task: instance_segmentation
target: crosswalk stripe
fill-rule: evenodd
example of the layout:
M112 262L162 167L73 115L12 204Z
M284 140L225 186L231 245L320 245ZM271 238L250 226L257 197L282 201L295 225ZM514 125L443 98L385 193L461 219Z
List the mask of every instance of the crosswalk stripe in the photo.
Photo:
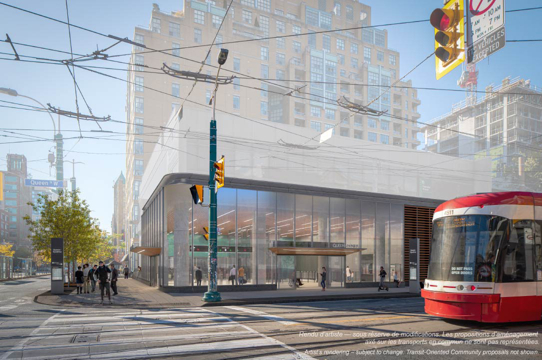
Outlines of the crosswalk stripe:
M173 319L187 317L194 317L203 316L207 313L191 313L181 314L177 313L165 314L152 314L147 315L143 314L133 314L104 316L86 317L75 317L67 319L61 318L54 319L51 323L66 322L76 322L79 324L87 322L106 321L128 319L137 320L138 318L145 319L157 319L164 318Z
M0 306L0 311L5 310L9 310L17 308L20 304L16 305L10 305Z
M252 314L255 315L274 321L278 322L284 325L295 325L299 324L297 322L288 320L278 316L268 314L264 312L259 311L246 308L231 306L226 306L226 308L234 310Z

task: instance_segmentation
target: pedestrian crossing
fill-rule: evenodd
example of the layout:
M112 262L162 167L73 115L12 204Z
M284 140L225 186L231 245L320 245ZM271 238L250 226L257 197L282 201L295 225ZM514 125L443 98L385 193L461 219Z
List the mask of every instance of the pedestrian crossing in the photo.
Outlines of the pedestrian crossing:
M148 310L124 310L96 309L90 312L70 310L57 313L32 332L30 336L8 352L6 359L20 358L37 360L56 359L149 359L154 358L223 359L234 357L256 358L265 360L276 359L311 359L313 358L275 339L258 332L221 314L202 308L182 308L184 309Z

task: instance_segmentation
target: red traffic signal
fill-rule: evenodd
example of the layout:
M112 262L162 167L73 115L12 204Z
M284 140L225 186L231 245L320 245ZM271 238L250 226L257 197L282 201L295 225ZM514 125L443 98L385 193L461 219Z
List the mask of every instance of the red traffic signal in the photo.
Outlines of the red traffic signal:
M457 18L453 9L442 9L438 8L440 9L435 9L432 13L430 17L430 22L433 27L440 31L444 31L451 27L456 25Z

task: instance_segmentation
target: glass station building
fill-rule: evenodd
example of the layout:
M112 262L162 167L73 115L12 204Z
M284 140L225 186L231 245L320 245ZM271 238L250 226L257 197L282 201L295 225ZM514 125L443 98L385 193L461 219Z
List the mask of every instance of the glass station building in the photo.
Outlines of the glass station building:
M218 283L220 291L234 290L228 276L234 265L247 283L233 282L236 287L242 286L246 289L296 289L293 283L298 277L304 284L302 288L317 287L322 266L327 268L329 286L336 287L372 286L378 279L378 269L383 265L391 281L395 272L402 281L410 276L406 260L410 238L419 238L421 244L420 275L422 279L427 270L433 210L446 199L490 190L490 162L485 159L475 161L455 158L452 163L447 156L335 136L318 146L286 149L282 144L297 144L316 135L312 129L298 128L293 132L291 126L277 123L264 127L260 122L221 113L218 122L218 155L225 155L226 177L225 186L218 191ZM161 135L145 169L139 195L139 205L141 216L141 243L131 248L134 261L130 267L142 266L140 278L151 285L160 287L167 291L205 291L207 281L208 243L204 236L204 227L208 226L208 208L193 204L189 188L193 185L207 185L209 169L209 109L183 108L180 118L172 117L165 128L173 130ZM202 287L196 288L195 273L198 267L203 272ZM360 155L341 150L360 148ZM347 268L353 273L351 278L346 278Z

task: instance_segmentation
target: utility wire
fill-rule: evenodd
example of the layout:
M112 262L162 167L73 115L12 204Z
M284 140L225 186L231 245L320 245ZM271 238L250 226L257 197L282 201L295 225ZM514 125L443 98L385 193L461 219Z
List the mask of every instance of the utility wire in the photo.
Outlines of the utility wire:
M73 49L71 31L69 16L68 0L65 0L66 13L67 19L67 24L69 37L70 51L72 66L73 73L71 72L69 68L69 64L66 64L67 67L69 72L73 79L75 98L75 100L76 110L79 115L80 111L78 101L78 88L75 75L75 69L73 66ZM77 120L80 131L81 129L80 124L79 117L77 117Z

